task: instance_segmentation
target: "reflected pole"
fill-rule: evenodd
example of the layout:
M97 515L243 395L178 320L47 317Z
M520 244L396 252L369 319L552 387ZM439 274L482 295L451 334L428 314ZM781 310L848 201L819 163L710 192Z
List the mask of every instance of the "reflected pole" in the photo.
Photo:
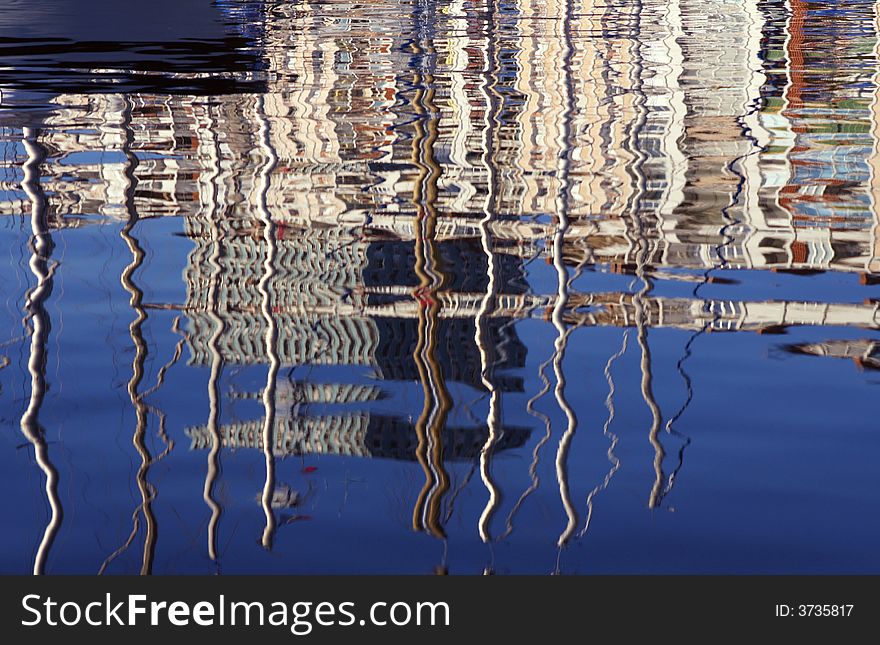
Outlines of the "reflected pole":
M44 147L38 142L38 131L32 128L23 128L23 146L28 157L23 166L23 178L21 185L31 203L30 221L31 227L31 238L28 245L30 252L29 267L37 283L27 294L25 300L26 315L24 323L30 325L30 348L27 368L31 379L31 389L28 405L20 420L21 432L34 449L35 460L45 479L45 495L50 507L50 516L36 551L33 568L33 575L44 575L50 551L62 523L63 511L58 492L59 474L50 459L44 430L40 424L39 417L47 389L46 374L48 337L51 329L51 322L45 304L53 289L53 276L56 265L51 263L51 256L54 246L48 223L48 202L40 183L40 166L45 161L46 153Z

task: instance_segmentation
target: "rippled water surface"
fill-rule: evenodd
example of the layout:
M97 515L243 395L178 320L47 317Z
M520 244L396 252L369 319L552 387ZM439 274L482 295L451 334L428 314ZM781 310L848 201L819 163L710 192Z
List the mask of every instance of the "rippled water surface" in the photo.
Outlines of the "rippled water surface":
M156 0L123 10L107 0L8 0L0 6L0 512L0 571L7 573L365 573L880 572L880 422L880 80L877 2L785 0L380 0L369 2Z

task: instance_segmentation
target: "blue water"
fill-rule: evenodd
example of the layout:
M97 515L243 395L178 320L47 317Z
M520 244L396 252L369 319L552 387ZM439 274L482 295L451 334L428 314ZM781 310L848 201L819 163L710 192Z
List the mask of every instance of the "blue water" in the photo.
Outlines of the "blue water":
M492 2L194 2L123 14L104 3L42 0L0 6L0 484L0 573L213 573L878 573L880 332L880 138L878 8L874 3L735 0Z

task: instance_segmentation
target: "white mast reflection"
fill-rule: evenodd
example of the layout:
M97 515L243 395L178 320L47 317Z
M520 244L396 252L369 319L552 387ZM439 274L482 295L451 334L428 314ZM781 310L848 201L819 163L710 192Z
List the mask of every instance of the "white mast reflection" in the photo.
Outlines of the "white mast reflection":
M44 575L48 556L62 522L63 511L58 493L58 474L49 457L45 433L39 422L39 415L46 392L46 382L45 375L48 337L51 326L45 303L52 290L54 269L57 265L49 262L54 245L49 230L47 215L48 203L40 182L40 166L45 159L45 151L37 140L37 132L32 128L23 128L23 145L28 158L23 167L23 178L21 185L31 203L31 230L29 266L38 284L27 294L25 306L27 311L25 323L30 323L31 330L28 369L31 379L31 392L27 407L20 421L21 432L33 447L37 464L45 477L45 494L50 507L50 517L36 551L33 569L33 575Z
M500 124L498 117L500 99L497 88L498 61L493 41L495 33L495 9L493 4L488 18L486 58L487 81L479 86L487 107L484 118L483 137L483 163L487 170L487 195L484 203L483 216L479 222L481 247L487 259L487 287L475 320L475 343L480 353L481 381L490 395L486 421L488 430L487 438L481 450L479 459L481 479L488 493L488 498L478 520L478 532L483 543L491 543L490 522L501 500L501 490L491 476L491 466L493 451L502 434L500 404L500 394L492 376L492 359L486 328L486 321L495 301L497 274L494 255L491 249L491 233L489 227L497 204L496 193L498 189L494 155L495 145L494 137Z
M578 516L568 486L567 459L572 439L577 428L578 419L565 394L566 380L563 368L563 362L570 333L566 328L563 316L569 301L569 278L563 255L566 234L570 224L569 218L570 202L569 198L571 155L571 125L574 109L574 98L572 94L572 60L574 52L571 34L573 18L573 0L566 0L564 7L562 49L563 82L561 88L563 110L557 147L560 152L560 164L557 172L558 188L556 203L556 215L558 219L553 241L552 252L553 265L557 274L557 297L551 316L552 323L557 332L552 362L556 382L554 394L560 409L566 417L566 427L558 445L555 464L560 496L566 515L566 525L556 542L560 550L572 536L577 526Z
M272 280L276 273L275 263L277 252L276 228L267 204L267 199L270 183L270 174L277 162L277 157L270 141L270 126L264 112L264 96L256 96L255 119L260 125L258 144L264 156L265 162L260 170L258 200L256 207L257 216L263 225L263 238L265 246L265 257L263 265L263 274L258 285L258 291L261 296L261 311L266 324L264 340L269 367L262 399L264 410L264 420L262 430L262 444L265 460L265 484L260 498L266 521L262 537L263 548L272 549L276 522L272 505L272 500L275 484L274 432L275 420L275 394L280 361L277 351L278 331L272 309Z
M212 270L210 286L207 298L208 306L208 316L213 325L213 330L209 343L211 358L210 374L208 386L209 412L207 427L211 437L211 446L207 459L207 468L203 491L203 499L211 512L207 528L207 546L209 558L214 562L218 562L217 543L218 526L222 513L222 507L214 497L214 489L220 470L220 462L221 438L219 429L220 411L219 384L223 369L223 359L219 347L219 342L225 330L225 322L218 312L222 271L219 262L222 247L220 227L220 216L218 200L218 181L220 174L220 146L211 112L211 105L206 106L208 116L207 130L213 139L214 149L211 156L212 166L208 181L210 197L207 212L212 239L212 247L208 262Z

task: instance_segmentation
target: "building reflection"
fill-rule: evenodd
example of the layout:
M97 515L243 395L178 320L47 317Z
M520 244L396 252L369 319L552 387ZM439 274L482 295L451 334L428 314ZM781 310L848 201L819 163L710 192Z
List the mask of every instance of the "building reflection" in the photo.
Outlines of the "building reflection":
M266 91L207 95L63 93L31 143L46 152L39 159L46 229L118 221L133 260L121 278L135 317L130 328L135 355L129 393L138 421L133 442L143 461L137 477L146 534L143 571L147 574L156 534L148 467L155 461L143 440L149 411L139 385L147 350L140 330L152 309L178 310L185 320L184 341L187 364L210 369L208 420L185 430L193 449L207 451L203 499L210 513L206 551L215 562L222 509L215 492L224 450L251 448L265 456L263 546L271 548L277 523L275 460L308 453L417 461L426 479L413 494L412 527L443 540L451 488L446 462L477 461L487 500L476 527L485 543L510 535L519 504L537 488L538 450L555 437L555 469L564 518L559 547L588 530L596 501L618 470L611 365L629 349L608 349L608 473L583 500L568 489L568 450L580 423L566 391L566 347L580 327L633 327L655 477L645 505L660 508L675 476L668 473L671 416L660 408L653 392L652 330L759 332L800 325L878 328L878 304L707 298L705 286L722 285L729 270L854 272L874 284L880 271L880 207L876 204L880 132L876 14L873 3L850 2L848 22L812 21L824 4L791 0L594 2L517 0L511 3L456 0L441 7L378 2L368 5L284 4L253 15L244 37L259 43ZM531 429L506 423L502 402L523 393L527 348L515 323L524 319L546 320L554 329L555 345L541 376L549 386L532 400L553 396L558 410L533 454L527 491L514 491L506 532L492 530L503 487L493 476L493 455L529 444ZM157 217L179 217L192 246L185 268L186 298L181 302L147 301L133 276L145 259L133 225ZM284 380L281 371L298 366L345 366L369 369L369 382ZM220 383L229 366L266 366L265 383L259 392L221 392ZM876 369L876 342L798 346L801 353L849 357ZM474 391L485 397L486 417L469 425L450 421L455 391ZM632 288L617 292L583 290L587 272L631 274ZM260 417L224 423L224 398L259 400ZM34 197L7 190L0 213L29 212ZM537 258L553 266L554 286L538 285L528 265ZM657 281L693 282L690 297L653 292ZM409 383L420 384L422 407L391 398ZM401 414L376 413L377 400Z

